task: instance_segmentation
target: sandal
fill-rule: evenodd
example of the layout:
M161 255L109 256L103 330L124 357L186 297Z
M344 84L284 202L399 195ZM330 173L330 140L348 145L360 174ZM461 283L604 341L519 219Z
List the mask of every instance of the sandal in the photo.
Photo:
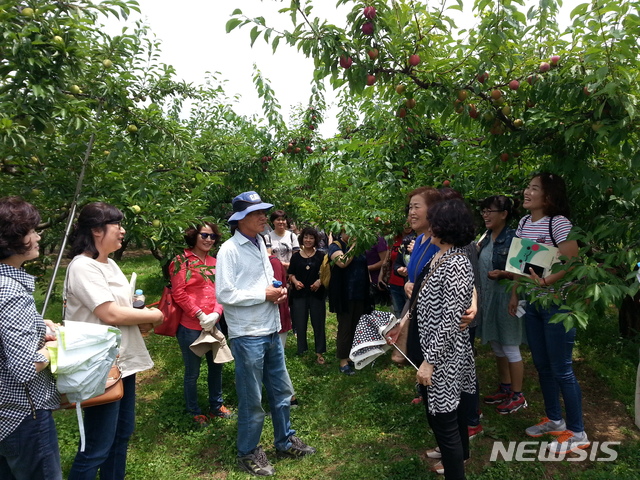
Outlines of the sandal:
M324 357L320 354L321 355L317 355L317 360L316 360L318 364L323 365L327 362L326 361Z

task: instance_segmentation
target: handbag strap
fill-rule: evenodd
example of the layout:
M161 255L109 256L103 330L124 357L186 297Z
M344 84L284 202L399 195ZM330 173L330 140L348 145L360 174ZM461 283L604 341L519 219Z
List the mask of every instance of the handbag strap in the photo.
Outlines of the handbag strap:
M438 262L429 272L425 277L422 282L420 286L419 290L422 290L426 284L428 280L432 275L444 262L447 259L454 256L466 256L466 254L459 252L448 255L444 254ZM408 311L410 316L417 302L419 291L415 294L413 302L412 302Z

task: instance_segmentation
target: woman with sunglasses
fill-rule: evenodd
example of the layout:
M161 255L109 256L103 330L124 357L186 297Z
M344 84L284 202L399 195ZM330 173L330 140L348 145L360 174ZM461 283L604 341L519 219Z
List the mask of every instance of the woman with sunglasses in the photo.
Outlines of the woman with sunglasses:
M209 255L209 251L220 242L220 233L216 224L206 221L186 230L184 237L188 247L171 262L169 269L171 275L172 295L174 300L181 309L182 313L176 336L181 350L185 367L184 380L184 394L187 410L197 424L206 425L211 417L229 418L232 412L223 405L222 386L222 364L214 363L212 351L206 353L208 372L208 387L209 411L207 415L203 414L198 404L197 381L200 373L201 357L191 351L190 346L200 335L202 330L213 331L223 312L223 306L217 302L214 282L216 259Z

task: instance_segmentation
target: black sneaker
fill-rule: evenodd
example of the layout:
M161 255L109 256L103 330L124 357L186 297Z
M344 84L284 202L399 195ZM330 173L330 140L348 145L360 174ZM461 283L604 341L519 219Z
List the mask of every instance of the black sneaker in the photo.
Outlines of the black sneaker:
M282 456L294 458L299 458L316 453L316 449L307 445L300 440L297 436L293 435L289 439L292 444L287 450L278 450L278 454Z
M256 476L271 476L275 474L275 470L268 460L264 451L261 446L257 446L250 454L238 457L238 466L249 473Z

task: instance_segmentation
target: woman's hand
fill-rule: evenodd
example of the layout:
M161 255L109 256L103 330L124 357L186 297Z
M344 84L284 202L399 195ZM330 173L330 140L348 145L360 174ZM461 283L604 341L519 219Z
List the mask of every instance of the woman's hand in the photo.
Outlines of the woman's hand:
M55 331L58 325L52 321L48 319L44 319L44 322L46 326L47 330L46 329L45 340L46 342L50 341L54 341L57 339Z
M304 284L300 281L296 280L294 281L294 285L296 289L296 290L300 290L304 288Z
M138 324L138 327L141 333L147 333L151 331L154 327L154 324L148 323L144 323L146 324Z
M411 254L414 248L415 244L415 239L411 241L407 247L407 249L406 249L409 254Z
M406 277L407 277L408 273L408 271L406 267L399 267L396 272L399 276Z
M418 383L424 386L432 386L432 378L434 369L433 365L425 361L421 365L416 374L416 379Z
M387 332L385 339L388 345L393 345L396 343L398 338L401 331L401 328L399 323L398 325L397 325Z
M148 310L155 314L155 319L151 322L154 327L159 325L163 323L164 319L164 315L162 311L155 307L146 307L145 310Z
M385 339L389 345L393 345L396 343L402 329L407 321L409 321L409 312L407 312L403 318L399 321L397 325L387 332Z
M542 278L535 272L533 268L529 268L530 274L530 278L534 283L534 284L538 286L543 286L541 285L547 286L546 279Z
M414 282L406 282L404 286L404 290L406 295L407 295L407 298L411 298L413 290L414 284Z
M313 283L311 284L310 289L313 292L317 292L321 285L321 281L318 279Z
M508 278L508 276L504 274L508 273L501 270L493 270L488 272L488 278L492 280L499 280L504 278Z

